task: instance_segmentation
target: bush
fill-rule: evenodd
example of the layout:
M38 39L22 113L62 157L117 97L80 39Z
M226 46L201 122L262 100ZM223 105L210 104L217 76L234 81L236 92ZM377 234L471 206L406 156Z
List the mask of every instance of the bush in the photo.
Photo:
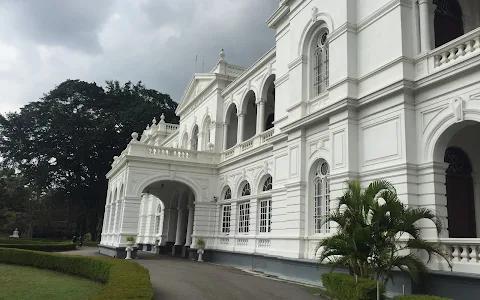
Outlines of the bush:
M415 295L411 294L413 295L402 295L393 297L392 300L451 300L453 299L444 298L436 296L422 295Z
M149 300L153 299L153 289L151 284L148 270L134 262L108 258L100 258L84 257L15 249L0 248L0 263L14 264L28 266L53 270L76 276L81 276L105 284L101 292L92 298L96 300L105 299L132 299Z
M356 281L355 277L347 274L335 273L325 273L321 275L323 284L329 294L338 300L365 300L376 299L377 291L377 283L376 281L358 277L358 284ZM385 299L385 287L381 282L380 287L380 294L382 299Z
M7 248L14 248L18 249L31 250L47 252L57 252L74 250L76 249L76 245L70 242L64 242L60 243L56 242L58 243L34 243L30 244L26 243L12 244L0 244L0 247Z
M92 240L92 237L90 233L86 233L83 237L83 241L87 241L88 242Z
M99 244L99 242L95 241L86 241L88 242L83 242L82 246L83 244L83 246L92 247L97 247Z

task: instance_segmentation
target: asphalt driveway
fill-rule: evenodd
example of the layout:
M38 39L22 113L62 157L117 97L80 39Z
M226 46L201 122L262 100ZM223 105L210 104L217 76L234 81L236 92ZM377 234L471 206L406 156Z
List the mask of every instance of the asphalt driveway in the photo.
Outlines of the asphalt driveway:
M241 299L256 300L281 300L285 299L304 300L319 300L320 298L311 295L305 287L299 285L257 276L247 272L233 268L206 263L200 263L170 256L156 256L149 253L140 253L139 259L134 260L149 270L154 291L155 299L168 300L172 299L219 300ZM99 255L97 248L85 248L81 250L67 252L71 254L93 256Z

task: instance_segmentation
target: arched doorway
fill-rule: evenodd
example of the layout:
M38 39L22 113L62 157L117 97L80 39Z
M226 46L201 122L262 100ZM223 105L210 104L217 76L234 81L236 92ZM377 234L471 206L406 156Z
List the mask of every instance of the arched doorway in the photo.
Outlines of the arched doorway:
M446 173L446 184L447 202L448 222L449 236L452 238L477 238L476 226L474 188L472 174L472 165L468 156L460 147L449 147L446 151L444 161L449 164Z
M246 95L242 108L244 114L245 114L244 118L245 118L243 126L243 137L241 142L245 141L251 138L256 134L257 114L256 99L256 95L254 91L250 90Z
M235 146L237 142L238 123L237 108L236 106L233 102L228 108L226 114L224 130L224 150L230 149L231 147Z
M439 47L463 35L464 33L463 15L461 7L457 0L434 0L434 4L437 6L435 11L434 20L435 42L435 47Z
M150 224L152 235L152 240L157 239L160 235L162 238L159 242L160 253L176 255L180 255L184 257L188 257L188 249L192 244L192 237L194 225L194 207L195 195L192 189L187 185L178 181L168 180L161 180L148 185L142 192L153 195L156 198L161 199L163 208L161 215L162 224L157 224L159 219L158 206L156 202L150 206L148 216L152 220L147 220L147 224Z
M274 123L275 117L274 118L275 110L275 86L274 82L276 77L274 73L266 80L265 84L262 97L266 102L265 104L264 117L262 120L266 123L262 125L264 126L264 130L268 130L274 127Z

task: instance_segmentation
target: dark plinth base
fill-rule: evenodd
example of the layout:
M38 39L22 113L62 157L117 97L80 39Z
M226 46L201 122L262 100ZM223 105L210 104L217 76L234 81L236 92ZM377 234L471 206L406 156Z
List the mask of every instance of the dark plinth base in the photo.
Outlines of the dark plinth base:
M187 258L189 257L189 253L188 248L189 250L190 246L183 246L182 251L182 256L183 258Z
M182 252L183 245L173 245L172 248L172 256L181 256Z
M202 260L205 262L212 262L213 260L213 250L208 249L204 249L204 253L202 257ZM188 255L188 259L195 261L199 260L198 259L198 252L197 254L198 249L194 248L189 248L188 250L189 254Z
M174 242L166 242L165 247L166 250L165 254L172 254L172 250L174 245Z
M126 247L116 247L101 245L98 246L98 247L101 254L115 258L124 259L126 258ZM137 247L133 247L131 254L132 259L138 258L137 257L137 253L138 249Z

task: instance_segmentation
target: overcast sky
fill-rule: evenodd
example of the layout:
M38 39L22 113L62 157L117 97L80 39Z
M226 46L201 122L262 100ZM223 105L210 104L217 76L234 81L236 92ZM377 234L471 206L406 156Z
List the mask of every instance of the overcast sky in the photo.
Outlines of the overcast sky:
M224 47L227 62L247 67L274 46L274 31L266 26L265 22L278 6L278 0L0 0L0 113L17 110L26 103L36 100L66 79L79 79L104 84L105 80L142 81L149 87L171 95L178 102L195 69L195 55L199 55L197 71L201 71L203 56L205 60L205 71L209 71L217 61L220 50Z

